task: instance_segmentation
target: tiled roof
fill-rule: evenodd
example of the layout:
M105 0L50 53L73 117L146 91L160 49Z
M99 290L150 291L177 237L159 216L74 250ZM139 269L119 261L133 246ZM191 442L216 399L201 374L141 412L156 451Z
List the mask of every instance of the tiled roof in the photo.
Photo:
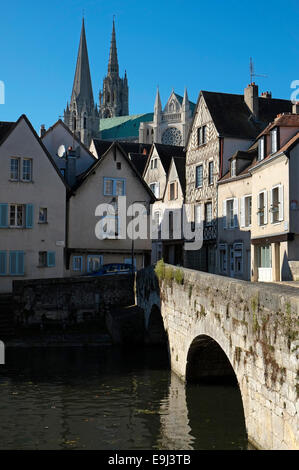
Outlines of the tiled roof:
M173 159L175 164L178 176L180 183L184 196L185 196L186 182L186 161L184 158L178 157L174 157Z
M131 153L142 154L145 150L147 155L148 155L152 146L152 144L147 144L132 142L119 142L122 148L127 154ZM93 139L94 145L96 149L98 157L99 158L104 154L113 143L113 141L104 140L100 139Z
M136 169L140 175L142 177L147 161L148 156L142 153L129 153L129 157Z
M114 117L112 118L100 119L100 123L101 139L108 140L120 139L125 138L139 138L139 127L141 122L152 122L154 114L152 113L146 113L144 114L125 116Z
M242 95L203 91L201 92L205 100L212 118L218 131L221 136L246 138L251 139L255 139L260 132L264 129L266 125L276 117L280 113L292 111L292 105L291 101L278 99L266 98L259 97L259 121L254 120L249 109L244 100L244 96Z
M258 138L269 133L272 129L278 126L285 127L298 127L299 129L299 114L295 114L286 113L282 114L278 114L274 120L274 121L270 122L269 125L265 128L263 132L259 134Z

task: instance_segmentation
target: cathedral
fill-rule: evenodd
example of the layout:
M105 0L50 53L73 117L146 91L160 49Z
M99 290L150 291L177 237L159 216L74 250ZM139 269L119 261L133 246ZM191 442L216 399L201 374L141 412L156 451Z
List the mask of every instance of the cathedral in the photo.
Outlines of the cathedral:
M76 136L89 148L92 138L100 138L100 119L129 115L128 94L128 84L126 72L124 78L119 78L119 72L114 19L113 25L108 68L108 73L103 82L103 89L99 94L99 107L95 104L90 73L84 19L83 19L77 60L74 80L71 98L64 111L64 122Z

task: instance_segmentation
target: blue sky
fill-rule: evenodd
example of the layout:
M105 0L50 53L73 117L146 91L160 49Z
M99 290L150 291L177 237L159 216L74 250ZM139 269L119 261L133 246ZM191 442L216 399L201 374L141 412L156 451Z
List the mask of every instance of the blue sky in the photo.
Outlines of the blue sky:
M48 128L62 115L66 103L70 98L80 34L82 15L84 9L88 49L94 94L97 101L103 78L107 70L113 15L116 14L116 32L120 74L127 70L130 94L129 98L130 114L134 114L153 111L156 88L159 84L163 107L173 87L177 93L182 94L186 85L190 100L196 101L200 89L233 93L241 93L250 80L249 71L249 57L253 56L256 73L266 74L267 78L255 77L261 91L272 90L273 97L290 99L290 83L294 80L299 80L299 35L298 31L299 15L298 2L294 0L278 1L248 1L156 0L145 2L134 0L75 0L27 1L16 0L9 2L0 2L0 39L1 47L0 80L5 82L5 104L0 106L0 120L15 120L25 112L37 130L43 122Z

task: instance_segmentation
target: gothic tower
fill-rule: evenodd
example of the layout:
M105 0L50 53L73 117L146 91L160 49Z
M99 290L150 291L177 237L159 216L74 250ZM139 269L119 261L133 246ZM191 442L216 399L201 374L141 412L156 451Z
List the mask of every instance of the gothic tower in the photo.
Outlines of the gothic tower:
M108 67L108 73L103 82L103 90L99 92L100 118L107 118L119 116L125 116L129 114L128 99L128 84L126 72L124 78L119 78L119 68L118 63L114 19L113 22L112 37L111 41L110 52Z
M84 20L83 18L82 23L81 35L78 54L75 75L72 92L70 104L67 103L67 106L64 112L64 122L87 147L89 147L92 138L98 136L99 120L99 115L97 107L94 102L88 56Z

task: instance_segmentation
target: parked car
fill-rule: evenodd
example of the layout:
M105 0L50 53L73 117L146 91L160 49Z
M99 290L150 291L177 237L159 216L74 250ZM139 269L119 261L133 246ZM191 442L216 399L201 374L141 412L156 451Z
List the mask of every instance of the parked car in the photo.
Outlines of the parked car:
M85 276L95 276L114 275L125 274L129 274L133 272L136 272L136 268L132 264L122 263L109 263L111 264L106 264L102 265L98 271L90 272L92 273L85 274Z

